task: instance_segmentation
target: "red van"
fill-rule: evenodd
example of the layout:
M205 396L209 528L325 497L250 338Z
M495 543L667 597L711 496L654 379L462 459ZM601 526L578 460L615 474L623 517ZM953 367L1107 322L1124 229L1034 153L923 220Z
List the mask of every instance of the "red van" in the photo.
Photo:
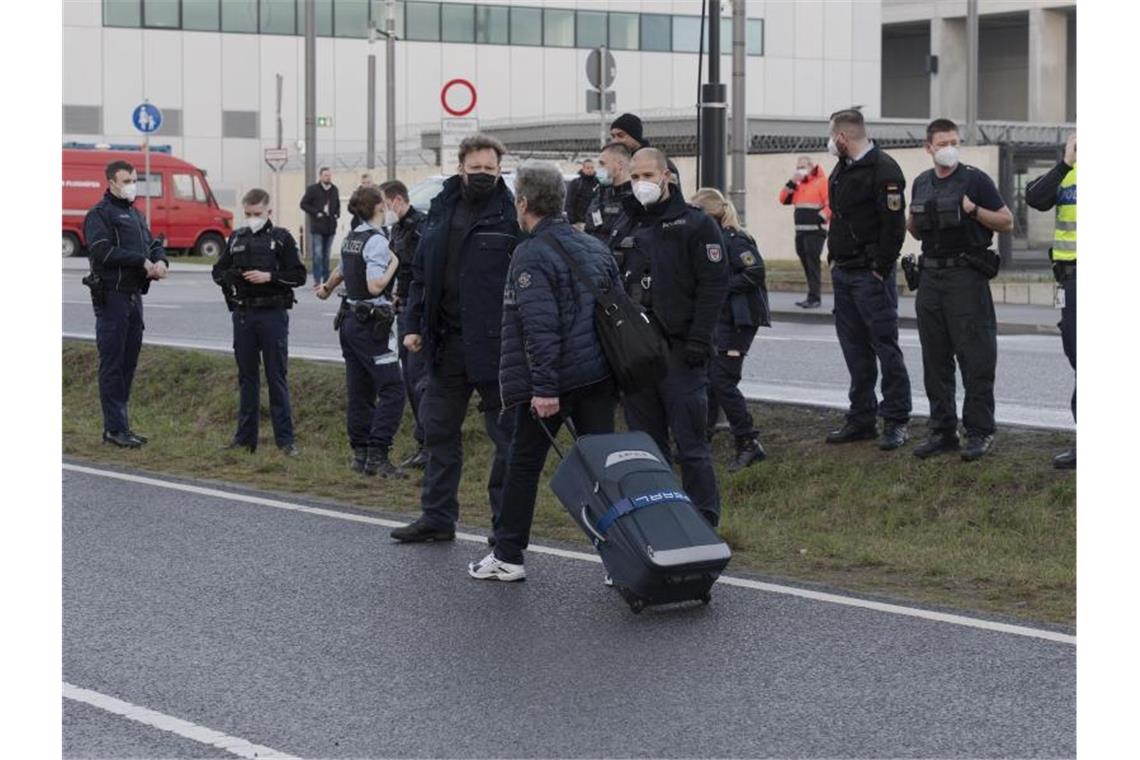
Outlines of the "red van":
M219 207L210 189L204 172L188 162L152 149L150 155L151 182L146 182L142 150L106 150L94 148L64 148L62 152L62 217L63 221L62 244L64 257L78 255L84 249L83 222L86 214L102 197L106 188L105 167L114 160L127 160L137 169L139 190L134 206L145 214L145 197L150 187L150 229L155 236L164 235L167 249L183 249L196 255L215 257L222 252L225 241L233 229L233 214Z

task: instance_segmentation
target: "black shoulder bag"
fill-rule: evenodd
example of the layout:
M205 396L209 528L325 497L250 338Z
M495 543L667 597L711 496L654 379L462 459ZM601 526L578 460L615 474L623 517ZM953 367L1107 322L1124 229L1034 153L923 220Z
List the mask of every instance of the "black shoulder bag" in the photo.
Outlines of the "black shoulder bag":
M603 290L598 288L554 235L547 235L543 238L550 242L567 263L578 282L588 288L595 298L595 326L602 348L618 386L624 391L630 392L650 387L663 379L667 371L668 348L664 338L652 323L642 307L634 303L623 289L610 287Z

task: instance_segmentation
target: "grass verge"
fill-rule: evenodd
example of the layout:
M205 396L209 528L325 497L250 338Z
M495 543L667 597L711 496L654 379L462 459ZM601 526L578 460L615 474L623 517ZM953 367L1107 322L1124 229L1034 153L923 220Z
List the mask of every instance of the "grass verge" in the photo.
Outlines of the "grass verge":
M993 456L973 464L945 456L922 462L903 450L884 455L871 442L832 447L822 443L824 432L841 422L840 412L784 405L756 404L754 410L770 460L731 476L721 466L731 452L727 434L718 435L714 447L723 504L722 533L736 552L731 569L826 583L843 588L1068 625L1075 623L1075 477L1050 469L1050 456L1069 442L1069 435L1018 429L1000 431ZM90 342L63 341L63 449L66 456L185 476L222 480L275 491L305 494L388 512L418 513L418 476L402 482L371 479L351 473L343 413L343 371L339 366L294 360L289 370L300 458L286 459L272 445L267 399L262 401L261 446L255 454L219 451L233 433L237 406L236 368L225 355L146 346L142 352L131 405L132 426L152 440L143 450L123 451L102 444L97 385L98 355ZM489 448L474 402L463 429L466 463L460 496L464 524L489 527L485 479L489 463ZM540 488L534 537L586 543L547 488ZM414 449L407 413L393 454L402 458ZM557 463L551 454L544 484ZM911 434L923 434L917 422Z

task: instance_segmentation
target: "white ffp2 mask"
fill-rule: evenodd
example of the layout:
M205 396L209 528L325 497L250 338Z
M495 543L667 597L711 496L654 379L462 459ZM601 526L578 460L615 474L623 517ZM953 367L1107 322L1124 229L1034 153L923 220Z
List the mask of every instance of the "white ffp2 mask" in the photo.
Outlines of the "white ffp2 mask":
M658 201L662 194L662 190L661 186L651 182L645 181L639 181L633 184L633 192L636 199L644 206L650 205Z

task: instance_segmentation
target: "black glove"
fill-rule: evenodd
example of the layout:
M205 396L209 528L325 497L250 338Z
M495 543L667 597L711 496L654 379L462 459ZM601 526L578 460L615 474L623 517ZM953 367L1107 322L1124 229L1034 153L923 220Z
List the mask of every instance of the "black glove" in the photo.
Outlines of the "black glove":
M686 342L684 349L684 360L687 365L694 368L702 366L707 363L710 357L710 350L708 344L697 341L690 340Z

